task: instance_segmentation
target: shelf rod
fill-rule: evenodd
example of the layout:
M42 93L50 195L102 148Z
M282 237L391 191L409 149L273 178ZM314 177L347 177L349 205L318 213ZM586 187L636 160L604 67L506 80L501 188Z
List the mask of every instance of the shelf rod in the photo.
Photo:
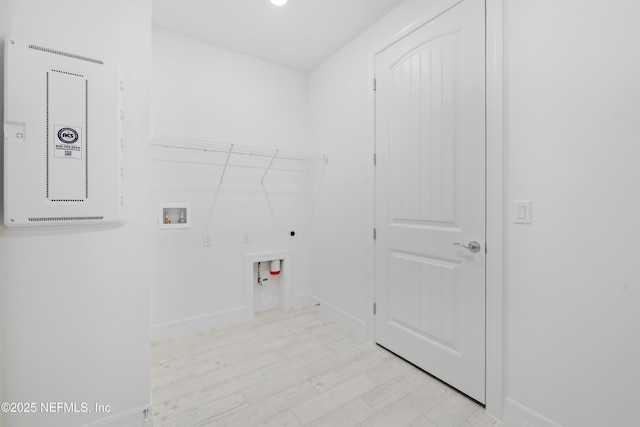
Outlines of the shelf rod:
M152 145L167 148L173 148L183 150L201 151L205 152L218 153L229 153L228 151L224 150L204 147L200 148L177 145L158 142L152 142ZM232 146L231 151L235 147L239 149L237 150L244 149L244 151L237 151L231 154L237 154L255 156L272 158L274 156L271 154L264 154L251 151L252 148L247 146L240 146L233 144L230 145ZM311 156L307 156L308 158L295 157L291 156L279 156L280 159L300 161L305 161L310 160ZM326 160L326 156L323 156L323 160L327 161ZM281 150L277 150L278 152Z
M231 154L233 150L234 145L232 143L229 149L225 163L220 179L218 188L219 188L223 181L225 174L229 161Z
M164 143L156 142L152 142L151 145L166 148L174 148L184 150L200 151L216 153L214 152L225 153L227 152L227 151L204 147L200 148L183 146Z
M272 165L276 158L280 150L276 150L276 151L273 156L261 180L261 184L263 184L265 178L270 169L271 169Z

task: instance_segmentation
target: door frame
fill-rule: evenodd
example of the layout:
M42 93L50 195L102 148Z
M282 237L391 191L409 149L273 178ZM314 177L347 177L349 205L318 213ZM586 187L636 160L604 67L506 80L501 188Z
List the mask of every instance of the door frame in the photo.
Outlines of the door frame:
M486 321L485 344L486 357L485 376L485 407L487 413L498 419L503 419L503 328L504 234L505 218L504 187L505 183L504 166L504 21L503 16L504 0L485 0L486 22L485 54L486 126L486 248ZM366 85L372 84L375 74L374 60L375 55L430 21L443 12L464 0L449 0L442 2L426 16L417 19L398 33L369 53L369 72L370 78ZM373 90L368 90L368 104L370 110L368 128L368 137L375 154L375 98ZM372 184L369 189L372 228L375 228L375 169L372 161L369 168L369 174ZM372 309L367 316L367 336L370 341L375 341L375 321ZM375 273L371 271L367 298L372 308L374 303ZM372 266L375 267L375 248L373 243L371 249Z

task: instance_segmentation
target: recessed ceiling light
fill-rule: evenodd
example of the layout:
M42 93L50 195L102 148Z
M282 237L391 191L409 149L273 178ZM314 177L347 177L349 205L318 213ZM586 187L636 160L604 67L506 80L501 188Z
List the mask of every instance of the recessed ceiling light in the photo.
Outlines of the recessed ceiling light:
M287 2L287 0L270 0L272 4L279 6L282 6L286 4Z

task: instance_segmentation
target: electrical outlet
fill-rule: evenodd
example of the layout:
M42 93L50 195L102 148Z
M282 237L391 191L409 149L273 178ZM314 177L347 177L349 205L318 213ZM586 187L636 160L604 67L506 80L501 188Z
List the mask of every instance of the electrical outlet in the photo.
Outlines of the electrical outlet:
M203 237L203 245L206 246L212 246L212 237L210 233L205 233Z

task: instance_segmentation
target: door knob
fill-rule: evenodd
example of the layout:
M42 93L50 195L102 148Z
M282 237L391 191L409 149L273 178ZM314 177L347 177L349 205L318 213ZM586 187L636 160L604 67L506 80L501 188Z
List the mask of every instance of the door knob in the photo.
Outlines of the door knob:
M465 248L469 250L474 253L480 251L481 249L481 244L476 241L470 241L468 245L464 245L464 244L458 242L453 244L455 246L460 246Z

